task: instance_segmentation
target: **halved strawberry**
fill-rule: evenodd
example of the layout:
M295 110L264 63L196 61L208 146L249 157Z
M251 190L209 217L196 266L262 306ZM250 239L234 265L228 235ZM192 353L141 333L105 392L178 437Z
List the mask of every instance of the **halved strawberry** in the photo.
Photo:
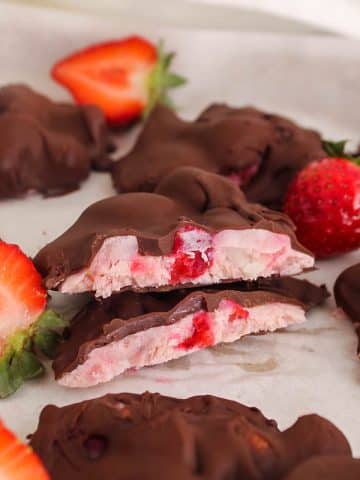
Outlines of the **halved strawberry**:
M40 460L30 447L18 440L14 434L7 429L5 427L0 420L0 480L49 480L50 478Z
M56 330L62 328L64 323L55 313L49 310L44 312L47 301L47 294L41 285L42 281L31 260L17 246L0 241L0 398L8 396L20 387L24 380L35 377L43 372L43 366L33 352L34 345L46 353L50 351L49 344L54 345L58 334Z
M20 249L17 245L13 245L0 241L0 354L5 341L8 337L20 329L27 329L39 316L45 309L47 295L41 284L42 280L40 275L36 270L32 262Z
M97 44L75 53L55 64L51 72L54 79L70 90L75 100L81 104L95 104L102 110L109 124L113 126L128 124L137 120L142 116L147 114L158 102L170 103L166 93L169 89L183 85L186 81L183 77L169 72L169 68L174 57L174 53L164 54L161 42L158 48L146 39L138 36L132 36L124 39Z

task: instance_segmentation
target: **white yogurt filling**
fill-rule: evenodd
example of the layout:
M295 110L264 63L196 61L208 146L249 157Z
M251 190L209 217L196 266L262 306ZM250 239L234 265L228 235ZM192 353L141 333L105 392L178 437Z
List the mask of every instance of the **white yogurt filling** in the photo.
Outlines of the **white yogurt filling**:
M307 254L293 249L289 236L260 229L248 229L244 230L224 230L212 236L206 232L181 232L183 243L182 251L194 255L194 251L199 251L203 259L207 261L209 248L212 249L211 260L204 273L196 278L187 278L177 284L190 283L197 285L204 285L217 283L228 280L254 280L260 277L268 277L272 275L294 275L314 265L314 258ZM60 287L60 291L64 293L78 293L88 291L94 291L96 296L105 298L126 287L139 288L167 286L172 283L171 273L175 260L175 255L159 256L144 256L139 254L138 242L136 236L119 236L106 239L89 266L76 273L69 276Z

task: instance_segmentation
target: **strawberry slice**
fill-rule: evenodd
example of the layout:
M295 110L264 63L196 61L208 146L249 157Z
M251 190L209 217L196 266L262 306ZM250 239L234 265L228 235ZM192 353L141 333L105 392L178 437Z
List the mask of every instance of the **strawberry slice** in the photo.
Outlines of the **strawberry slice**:
M133 36L124 39L97 44L75 53L55 64L51 72L54 79L67 88L79 104L95 104L102 110L109 124L113 126L129 124L148 114L157 102L170 103L167 93L169 89L183 85L186 81L183 77L169 72L170 65L174 57L174 53L164 54L162 42L158 48L147 40L138 36Z
M24 444L17 439L13 433L6 429L4 425L0 421L0 480L26 480L30 479L35 480L51 480L40 460L28 445Z
M44 312L47 301L47 294L41 285L42 281L41 277L35 268L31 260L17 246L0 241L0 398L8 396L20 387L24 380L37 376L43 372L43 367L33 351L35 346L45 354L49 354L59 337L59 330L63 328L65 324L59 316L50 310Z
M44 310L46 303L46 292L41 285L42 280L40 275L36 270L32 262L20 249L17 245L13 245L0 241L0 354L4 344L4 340L19 329L26 329L34 322Z

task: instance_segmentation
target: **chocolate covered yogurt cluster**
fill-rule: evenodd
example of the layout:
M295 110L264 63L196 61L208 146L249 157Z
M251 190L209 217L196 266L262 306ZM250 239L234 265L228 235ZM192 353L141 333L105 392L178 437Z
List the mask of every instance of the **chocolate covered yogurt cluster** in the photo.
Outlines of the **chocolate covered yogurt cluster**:
M248 407L236 402L207 395L183 399L170 398L156 394L146 393L142 395L128 394L115 394L63 407L47 406L41 414L37 431L31 437L31 446L43 461L53 480L96 480L106 477L114 477L119 480L139 479L144 480L160 479L193 480L200 478L206 480L329 480L358 480L360 473L360 460L352 459L350 447L345 437L332 423L317 415L309 415L299 418L295 424L286 430L280 430L274 420L269 420L257 409Z
M23 84L0 87L0 199L23 196L31 192L38 192L46 196L62 195L78 188L82 181L86 179L92 169L103 170L111 166L109 151L113 148L103 114L95 105L78 106L68 103L55 102Z
M108 381L126 370L164 362L222 342L231 342L249 334L272 331L305 321L305 313L308 308L322 302L327 296L326 289L288 277L314 267L314 257L296 241L293 225L285 215L248 202L235 184L221 176L191 167L182 167L166 177L152 193L123 193L91 205L66 232L41 250L35 258L35 264L43 276L47 287L68 294L89 292L95 297L73 321L68 339L63 343L53 364L58 382L71 387L85 387Z
M152 112L138 141L131 152L115 164L112 170L114 185L119 192L145 191L152 192L166 175L183 166L192 166L227 177L243 190L250 201L260 203L274 209L281 210L286 192L291 181L297 173L309 163L324 156L321 135L315 131L304 128L284 117L250 107L235 108L224 104L212 104L193 121L185 121L178 117L171 109L160 105Z

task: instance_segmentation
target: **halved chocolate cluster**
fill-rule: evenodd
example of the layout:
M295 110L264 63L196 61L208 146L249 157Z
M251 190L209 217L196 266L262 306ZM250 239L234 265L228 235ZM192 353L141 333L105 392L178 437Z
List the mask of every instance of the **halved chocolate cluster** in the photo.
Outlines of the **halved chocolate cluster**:
M47 288L56 288L65 293L76 293L93 290L97 297L107 297L114 293L125 289L142 290L167 290L184 286L203 285L240 280L253 280L274 275L292 275L314 267L313 255L298 243L293 225L286 215L247 201L242 193L234 184L220 176L190 167L184 167L165 178L153 193L135 193L123 194L100 201L90 206L64 234L41 250L35 259L36 266L44 276Z
M326 287L318 287L304 280L286 277L275 279L261 279L255 282L245 282L164 292L135 293L130 291L116 294L105 300L93 300L74 319L71 330L66 342L62 344L53 365L56 378L60 384L70 387L88 387L111 379L129 369L136 369L165 362L222 342L231 342L244 336L279 329L305 321L305 311L327 299Z
M90 206L64 234L42 249L35 259L36 266L44 275L46 286L68 294L90 292L96 296L73 321L69 337L61 347L54 363L56 377L61 384L72 387L86 387L108 381L126 370L164 362L222 342L231 342L249 334L271 331L305 321L307 306L318 304L327 297L326 290L303 281L283 277L299 273L314 266L314 257L297 242L292 223L285 215L248 202L235 184L221 176L191 167L182 167L166 177L153 193L128 193L106 199Z

